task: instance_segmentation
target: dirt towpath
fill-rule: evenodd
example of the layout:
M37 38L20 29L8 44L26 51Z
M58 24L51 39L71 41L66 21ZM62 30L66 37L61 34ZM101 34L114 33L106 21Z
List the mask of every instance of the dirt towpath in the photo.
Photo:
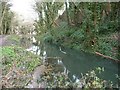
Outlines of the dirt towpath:
M0 35L0 47L4 46L6 42L8 35Z

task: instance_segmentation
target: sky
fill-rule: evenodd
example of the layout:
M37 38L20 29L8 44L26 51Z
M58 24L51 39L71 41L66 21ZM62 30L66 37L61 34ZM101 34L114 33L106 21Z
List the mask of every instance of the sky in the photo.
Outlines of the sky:
M19 15L21 20L22 19L23 19L28 22L31 21L35 20L35 18L36 20L38 16L37 15L37 14L33 8L34 8L35 4L35 0L10 0L10 1L13 5L12 4L11 10L17 13L17 15ZM64 10L60 11L62 10L59 10L59 14L62 14ZM39 0L39 1L40 1L41 0Z
M33 8L35 2L33 1L35 0L10 0L13 5L11 8L11 10L15 12L22 17L22 19L26 20L24 21L29 21L33 20L37 18L37 12L36 14Z
M29 21L30 20L36 19L37 17L37 12L36 14L33 8L34 4L35 4L35 0L9 0L12 2L13 6L12 5L11 10L15 11L17 14L21 15L24 19ZM49 1L50 0L48 0L48 1Z

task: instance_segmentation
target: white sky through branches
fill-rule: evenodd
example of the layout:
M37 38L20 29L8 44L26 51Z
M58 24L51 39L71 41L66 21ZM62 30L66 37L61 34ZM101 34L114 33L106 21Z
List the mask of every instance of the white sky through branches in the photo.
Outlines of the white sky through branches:
M11 10L15 11L18 15L22 15L20 16L25 20L30 21L37 18L37 15L34 10L33 7L35 3L34 0L10 0L10 1L13 5L11 8Z

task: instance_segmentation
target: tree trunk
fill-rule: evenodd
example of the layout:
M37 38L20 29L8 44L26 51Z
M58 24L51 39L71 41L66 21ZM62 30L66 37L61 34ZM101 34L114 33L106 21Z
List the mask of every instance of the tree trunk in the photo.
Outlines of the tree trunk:
M95 1L94 10L94 28L96 28L97 20L97 16L96 9L97 3Z
M66 8L66 14L68 25L70 25L69 15L68 11L68 7L67 2L65 2Z
M4 29L2 25L3 21L5 15L6 5L5 5L2 15L0 22L0 26L2 29L1 30L1 34L3 34L3 29ZM2 9L3 9L3 8L2 7Z

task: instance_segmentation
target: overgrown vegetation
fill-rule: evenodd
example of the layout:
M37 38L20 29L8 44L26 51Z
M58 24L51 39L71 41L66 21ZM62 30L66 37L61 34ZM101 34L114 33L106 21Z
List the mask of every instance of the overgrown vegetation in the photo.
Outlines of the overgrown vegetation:
M108 2L104 3L88 3L90 2L84 3L76 3L72 2L64 3L64 4L59 2L59 5L61 5L61 7L57 8L58 3L56 2L52 3L54 4L48 2L40 3L39 4L39 0L36 4L37 12L42 16L39 17L39 21L36 22L36 31L39 32L37 35L42 37L36 38L36 39L50 42L65 46L76 49L81 50L92 53L97 52L98 52L104 55L117 59L118 53L118 42L117 44L118 37L117 33L119 32L119 16L119 2L113 3ZM65 3L65 10L64 10L62 15L54 16L54 19L49 19L53 17L53 14L58 14L58 11L62 9L63 11L63 6ZM49 20L52 22L48 24L50 24L52 26L47 29L46 30ZM52 8L39 8L42 7L49 7L46 5L48 5ZM54 7L56 11L51 12ZM43 16L41 15L45 14L45 16Z
M56 70L54 66L53 65L51 66L52 65L47 65L49 72L45 73L38 81L39 84L43 83L41 82L46 82L45 86L43 87L50 88L60 88L69 89L78 88L82 88L84 90L88 89L86 90L88 90L92 88L98 88L102 90L104 90L106 88L118 88L118 87L117 83L115 86L112 82L101 79L97 76L97 75L102 73L104 70L103 68L99 67L98 67L94 70L86 72L88 73L82 74L82 77L81 78L76 80L77 81L73 81L67 76L69 75L63 72L57 71L58 72L53 71Z
M5 46L7 47L3 47L1 48L0 46L0 51L2 48L2 53L0 53L1 54L0 56L2 59L2 86L6 88L24 87L31 79L31 76L33 71L37 66L41 64L41 62L38 56L37 55L33 55L33 54L29 52L24 50L23 48L14 46Z
M0 63L0 68L2 68L2 87L5 88L23 88L28 85L29 82L32 82L32 77L34 69L39 65L45 64L41 62L40 56L32 54L32 53L25 50L25 48L28 48L31 43L29 39L27 38L31 39L31 34L36 33L35 37L37 41L36 43L33 43L38 45L39 40L41 44L42 47L42 41L53 43L59 45L60 45L74 49L81 50L91 53L100 53L99 55L105 56L109 56L111 58L119 60L120 59L116 56L120 56L120 54L118 51L120 46L118 43L119 30L120 26L119 27L120 19L119 15L120 9L120 2L110 2L100 3L96 2L92 3L88 2L55 2L55 0L52 2L47 2L37 1L36 4L35 9L38 14L38 20L36 20L34 25L35 27L35 31L33 31L34 27L30 27L31 23L30 25L22 25L22 23L19 27L17 20L14 20L14 13L10 10L11 4L7 1L0 1L0 35L12 34L14 33L20 35L13 35L9 36L7 40L6 45L0 47L0 51L3 53L0 53L0 58L2 59L2 63ZM46 70L41 78L38 78L38 83L46 82L46 88L84 88L85 90L93 88L101 88L102 90L107 87L112 88L115 86L110 82L103 80L98 77L97 76L96 72L100 73L98 72L104 71L103 69L98 67L96 70L88 71L88 73L82 75L82 79L81 77L77 82L72 82L66 73L61 72L55 68L58 66L50 65L47 64L45 67L47 67L47 70ZM44 45L41 49L41 52L43 48L44 50ZM118 85L115 85L116 88L118 88ZM62 14L58 13L62 12ZM27 36L26 34L28 34L28 37ZM56 70L57 72L54 71Z
M0 35L3 34L10 34L12 31L12 27L11 24L12 26L12 21L14 16L13 12L10 10L11 4L6 0L2 1L4 0L0 1Z

